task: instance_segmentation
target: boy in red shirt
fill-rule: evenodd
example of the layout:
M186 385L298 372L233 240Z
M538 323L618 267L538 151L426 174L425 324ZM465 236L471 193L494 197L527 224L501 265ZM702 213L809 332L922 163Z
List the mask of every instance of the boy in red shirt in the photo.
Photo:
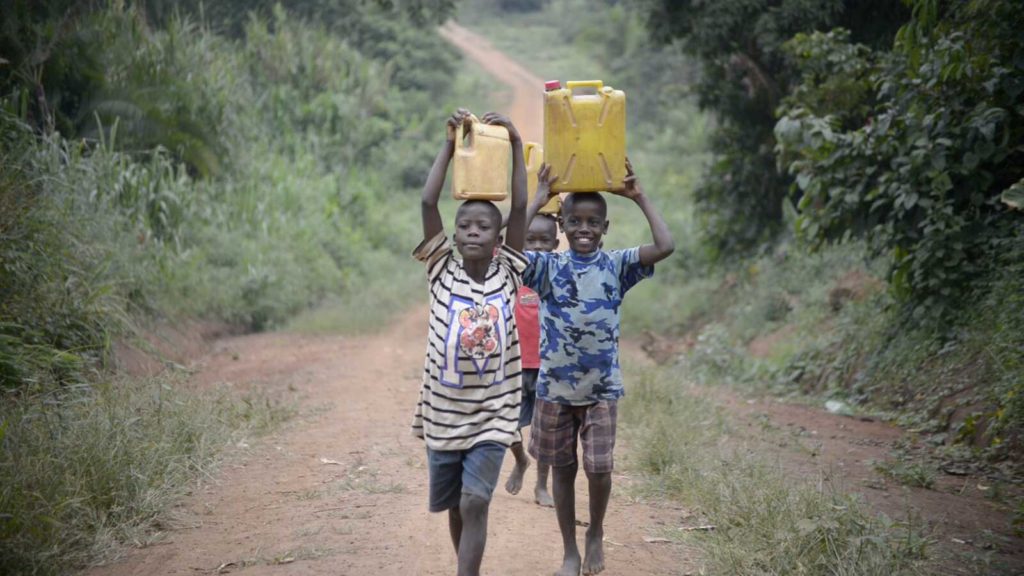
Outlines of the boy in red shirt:
M518 291L515 312L519 335L522 367L522 400L519 423L519 430L531 424L536 396L536 382L540 366L539 351L539 299L536 293L528 287L522 286ZM559 245L556 220L552 215L538 214L531 222L527 231L524 248L529 251L546 252L553 252ZM530 464L520 436L510 447L515 460L514 468L507 481L505 487L510 494L516 494L521 490L524 474ZM538 463L537 478L535 489L535 502L542 506L553 507L554 502L547 488L547 482L550 466Z

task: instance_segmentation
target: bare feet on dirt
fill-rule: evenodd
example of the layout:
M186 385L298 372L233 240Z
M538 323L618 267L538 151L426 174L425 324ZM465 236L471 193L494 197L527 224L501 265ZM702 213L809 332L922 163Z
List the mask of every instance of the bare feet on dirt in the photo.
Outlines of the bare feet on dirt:
M535 497L534 499L535 503L543 507L554 508L554 502L552 497L545 486L537 486L535 489Z
M529 462L526 458L520 459L522 460L517 459L510 475L509 476L505 485L505 490L512 495L517 495L521 490L525 472L529 466Z
M561 567L553 576L579 576L581 569L581 559L577 551L567 552L563 560L563 563Z
M604 560L603 537L603 533L597 530L592 526L586 531L585 556L582 573L585 575L595 575L604 571L605 567Z

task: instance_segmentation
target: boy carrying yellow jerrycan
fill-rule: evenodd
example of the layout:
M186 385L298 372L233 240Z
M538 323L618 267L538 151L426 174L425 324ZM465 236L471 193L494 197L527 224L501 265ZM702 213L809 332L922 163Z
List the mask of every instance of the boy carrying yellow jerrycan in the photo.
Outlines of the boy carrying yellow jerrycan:
M535 197L538 185L537 174L544 161L544 150L540 145L534 142L528 142L524 144L524 155L527 173L528 203L532 203L534 197ZM552 199L539 210L539 213L548 214L558 214L560 207L560 198L556 196Z
M509 179L509 160L511 153L511 146L507 129L501 126L485 124L474 115L469 115L469 129L467 135L463 122L456 128L452 175L452 194L455 200L475 200L504 201L508 194Z
M605 86L601 80L568 81L563 89L555 82L547 83L544 98L544 149L545 161L558 178L550 188L556 192L584 192L621 191L625 189L626 165L626 105L624 92ZM584 88L593 89L596 93L591 94L577 93Z

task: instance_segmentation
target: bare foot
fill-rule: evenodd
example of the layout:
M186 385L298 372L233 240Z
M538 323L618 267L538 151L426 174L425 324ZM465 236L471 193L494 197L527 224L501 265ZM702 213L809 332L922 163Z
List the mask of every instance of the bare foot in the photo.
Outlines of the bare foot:
M535 489L535 503L543 507L554 507L553 499L547 490L545 486L537 486Z
M599 532L592 527L587 530L585 548L586 557L583 566L583 575L595 575L601 573L605 567L604 563L603 544L603 531Z
M525 472L529 466L529 462L524 458L523 460L517 461L506 483L505 488L508 493L514 495L518 494L521 489Z
M577 551L573 553L566 552L561 568L553 576L579 576L581 567L581 560Z

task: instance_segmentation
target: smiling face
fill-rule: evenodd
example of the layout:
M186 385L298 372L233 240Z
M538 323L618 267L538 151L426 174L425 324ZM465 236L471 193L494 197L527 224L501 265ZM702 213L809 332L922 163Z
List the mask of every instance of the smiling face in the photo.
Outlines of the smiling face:
M456 214L454 240L457 250L466 261L483 260L490 260L493 256L496 247L501 241L500 231L501 215L497 208L489 202L483 201L467 201L460 206Z
M607 210L606 203L599 193L576 193L568 195L563 204L561 214L561 227L572 250L578 253L586 254L594 252L600 249L602 236L607 232L609 223L606 218Z
M555 219L553 217L543 214L538 214L531 222L526 234L524 247L526 251L547 252L552 252L558 247L557 226Z

